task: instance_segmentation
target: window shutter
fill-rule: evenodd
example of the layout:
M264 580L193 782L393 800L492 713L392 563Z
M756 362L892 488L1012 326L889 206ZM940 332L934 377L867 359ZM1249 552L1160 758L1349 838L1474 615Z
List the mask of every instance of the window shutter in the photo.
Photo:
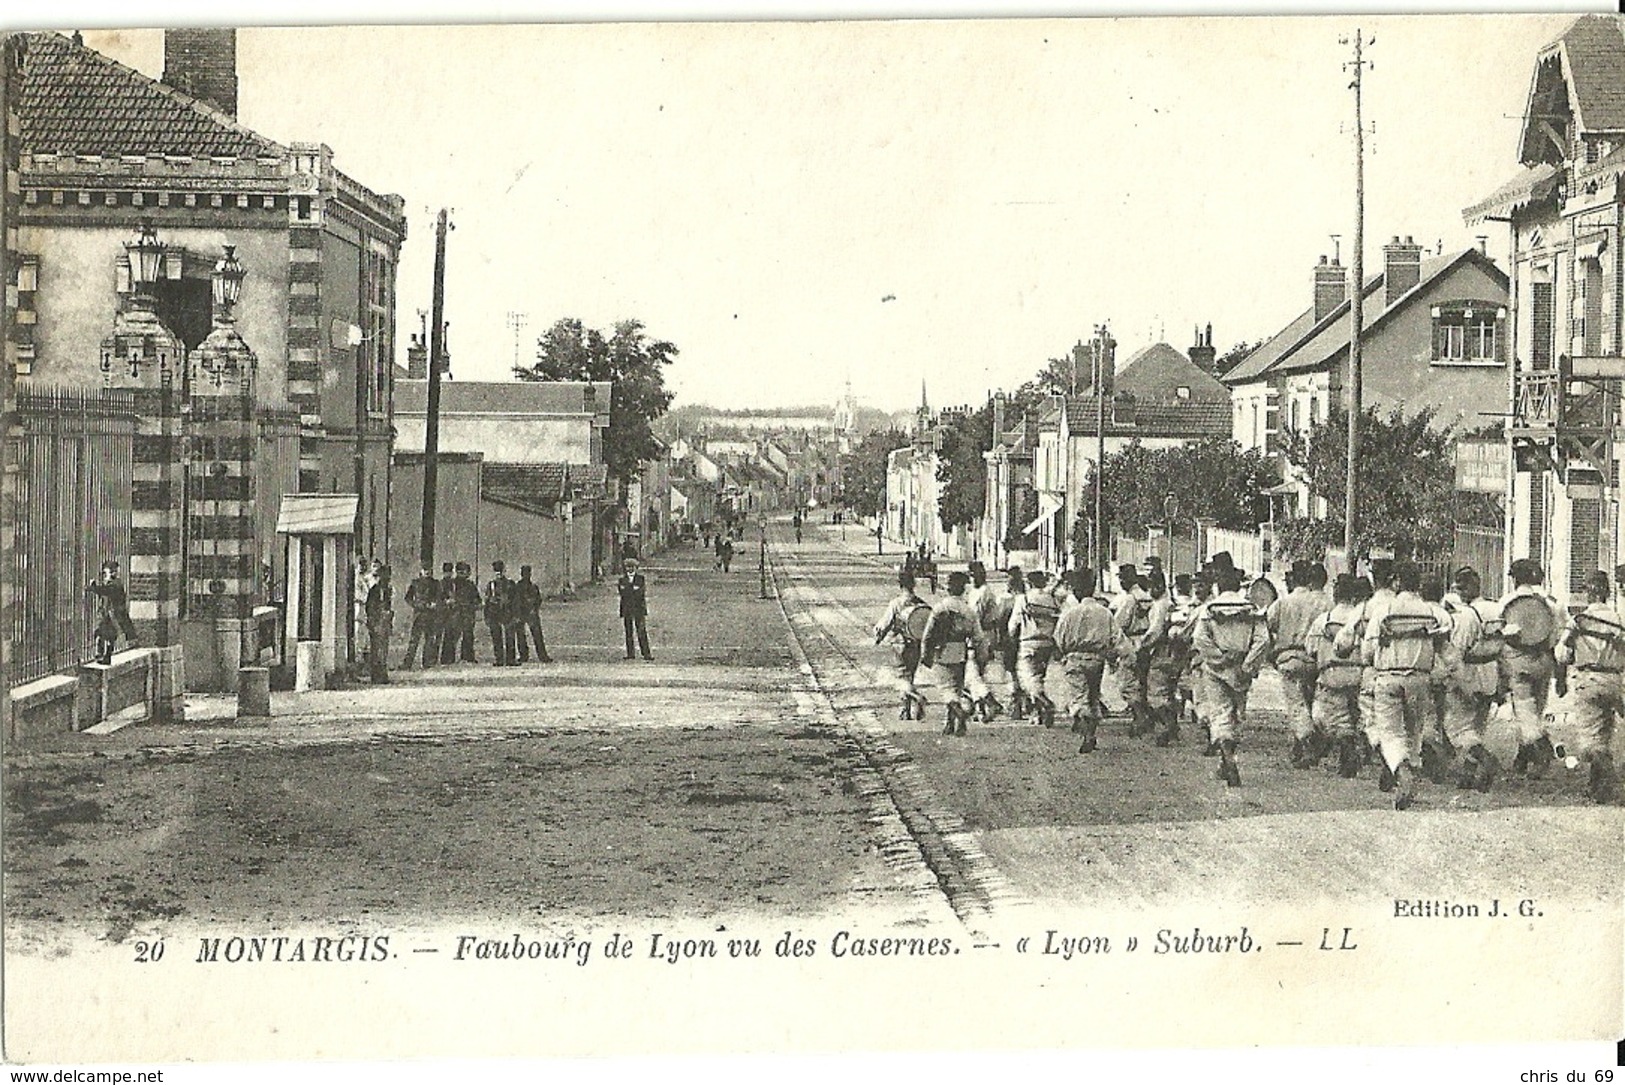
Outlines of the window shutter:
M1432 319L1432 360L1437 361L1441 360L1443 353L1442 334L1442 318L1437 316Z
M1494 357L1497 363L1503 365L1507 364L1507 347L1508 331L1506 318L1498 312L1493 325L1494 343Z

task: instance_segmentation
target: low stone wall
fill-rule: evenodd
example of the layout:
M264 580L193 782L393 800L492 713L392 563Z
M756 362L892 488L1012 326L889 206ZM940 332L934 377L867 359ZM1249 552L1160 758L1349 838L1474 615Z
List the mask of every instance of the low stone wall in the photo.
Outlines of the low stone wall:
M85 663L75 675L53 675L8 690L12 709L7 744L25 744L43 737L88 729L133 707L143 706L146 721L172 721L184 716L181 651L178 646L166 648L137 648L115 654L109 664Z

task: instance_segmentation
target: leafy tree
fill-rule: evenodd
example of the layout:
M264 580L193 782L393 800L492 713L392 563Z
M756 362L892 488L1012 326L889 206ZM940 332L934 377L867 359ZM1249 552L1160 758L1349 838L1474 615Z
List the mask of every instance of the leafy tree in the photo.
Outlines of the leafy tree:
M989 402L980 410L955 418L951 424L942 428L938 459L937 477L939 484L939 518L946 532L957 526L971 527L983 516L986 504L987 466L984 454L993 448L993 407Z
M877 515L882 511L885 499L887 458L892 451L909 445L909 436L897 429L875 430L864 436L857 446L842 458L843 497L847 504L863 516Z
M657 457L659 450L651 425L670 405L674 394L665 388L663 370L678 355L678 348L668 341L651 339L640 320L630 319L617 322L608 336L597 330L586 328L578 318L565 318L556 322L537 341L537 361L530 367L515 367L515 376L523 381L613 381L604 456L610 475L624 483L635 477L641 464Z
M1396 409L1384 419L1373 406L1362 413L1359 429L1359 463L1355 547L1362 556L1375 548L1391 549L1401 557L1428 558L1448 552L1453 544L1456 504L1452 434L1449 428L1433 428L1434 413L1428 408L1407 417ZM1305 432L1286 435L1286 455L1306 476L1311 492L1327 502L1326 528L1312 535L1330 533L1330 540L1340 544L1344 531L1347 453L1346 411L1334 404L1325 420Z
M1215 359L1215 370L1218 376L1222 377L1242 362L1252 353L1264 344L1265 340L1261 339L1254 342L1242 341L1237 343Z
M1260 519L1260 494L1276 481L1277 474L1269 459L1258 450L1244 450L1231 440L1212 438L1169 448L1148 448L1137 441L1105 457L1103 500L1105 517L1112 530L1134 535L1143 533L1150 525L1167 523L1167 497L1175 498L1178 520L1211 519L1223 528L1255 529ZM1086 507L1092 519L1093 478L1085 484Z

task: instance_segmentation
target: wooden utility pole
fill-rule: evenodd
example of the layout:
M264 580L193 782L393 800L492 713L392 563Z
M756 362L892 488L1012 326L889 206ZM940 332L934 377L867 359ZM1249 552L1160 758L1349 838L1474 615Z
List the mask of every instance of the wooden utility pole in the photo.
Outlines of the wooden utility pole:
M444 349L444 287L446 235L448 227L448 213L443 207L437 215L431 318L429 333L428 384L426 418L424 477L420 558L423 566L432 570L434 557L437 478L438 433L442 358Z
M1094 516L1095 524L1095 571L1098 585L1105 585L1104 572L1109 554L1104 515L1103 491L1104 475L1106 401L1104 381L1114 362L1112 349L1115 345L1110 336L1108 324L1101 324L1096 328L1094 378L1097 403L1097 455L1095 473Z
M1358 443L1359 421L1363 411L1361 341L1363 326L1364 138L1362 93L1363 73L1368 64L1363 57L1364 49L1375 41L1363 39L1363 32L1358 28L1353 40L1354 58L1346 67L1352 67L1354 73L1351 87L1354 93L1355 117L1355 224L1351 270L1351 324L1347 386L1344 397L1347 416L1347 457L1344 547L1348 572L1355 570L1355 542L1357 527Z

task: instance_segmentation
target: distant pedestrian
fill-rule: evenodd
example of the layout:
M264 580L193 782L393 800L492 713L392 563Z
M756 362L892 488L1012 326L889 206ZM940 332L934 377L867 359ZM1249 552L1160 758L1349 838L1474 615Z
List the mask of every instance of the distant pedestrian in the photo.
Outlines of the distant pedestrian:
M735 551L732 539L724 538L720 545L719 560L722 571L726 573L731 571L731 565Z
M422 665L426 668L434 664L438 658L439 618L441 607L441 589L432 574L431 568L426 562L421 568L419 576L409 585L405 598L413 613L411 630L407 648L400 667L403 671L411 669L413 658L422 642Z
M519 663L528 662L530 657L530 642L534 642L536 658L539 663L551 663L552 659L547 651L539 613L542 597L540 589L532 579L532 566L527 564L520 567L520 578L514 586L517 616L516 631L516 643Z
M135 632L129 613L127 592L120 578L118 561L107 561L102 564L99 578L86 589L87 594L97 598L97 619L94 629L94 646L96 662L109 665L120 634L128 641L128 647L135 647Z
M484 615L493 646L494 666L517 665L517 650L514 625L514 583L505 576L505 564L501 561L494 561L491 566L493 575L484 592Z
M366 627L369 634L367 660L370 679L374 684L388 684L387 662L393 619L392 588L388 566L379 564L372 578L365 604Z
M625 643L625 659L630 660L634 658L634 639L643 659L651 660L652 656L649 645L646 624L648 610L646 581L636 559L627 559L624 564L624 571L618 582L619 606L619 615L623 623Z

